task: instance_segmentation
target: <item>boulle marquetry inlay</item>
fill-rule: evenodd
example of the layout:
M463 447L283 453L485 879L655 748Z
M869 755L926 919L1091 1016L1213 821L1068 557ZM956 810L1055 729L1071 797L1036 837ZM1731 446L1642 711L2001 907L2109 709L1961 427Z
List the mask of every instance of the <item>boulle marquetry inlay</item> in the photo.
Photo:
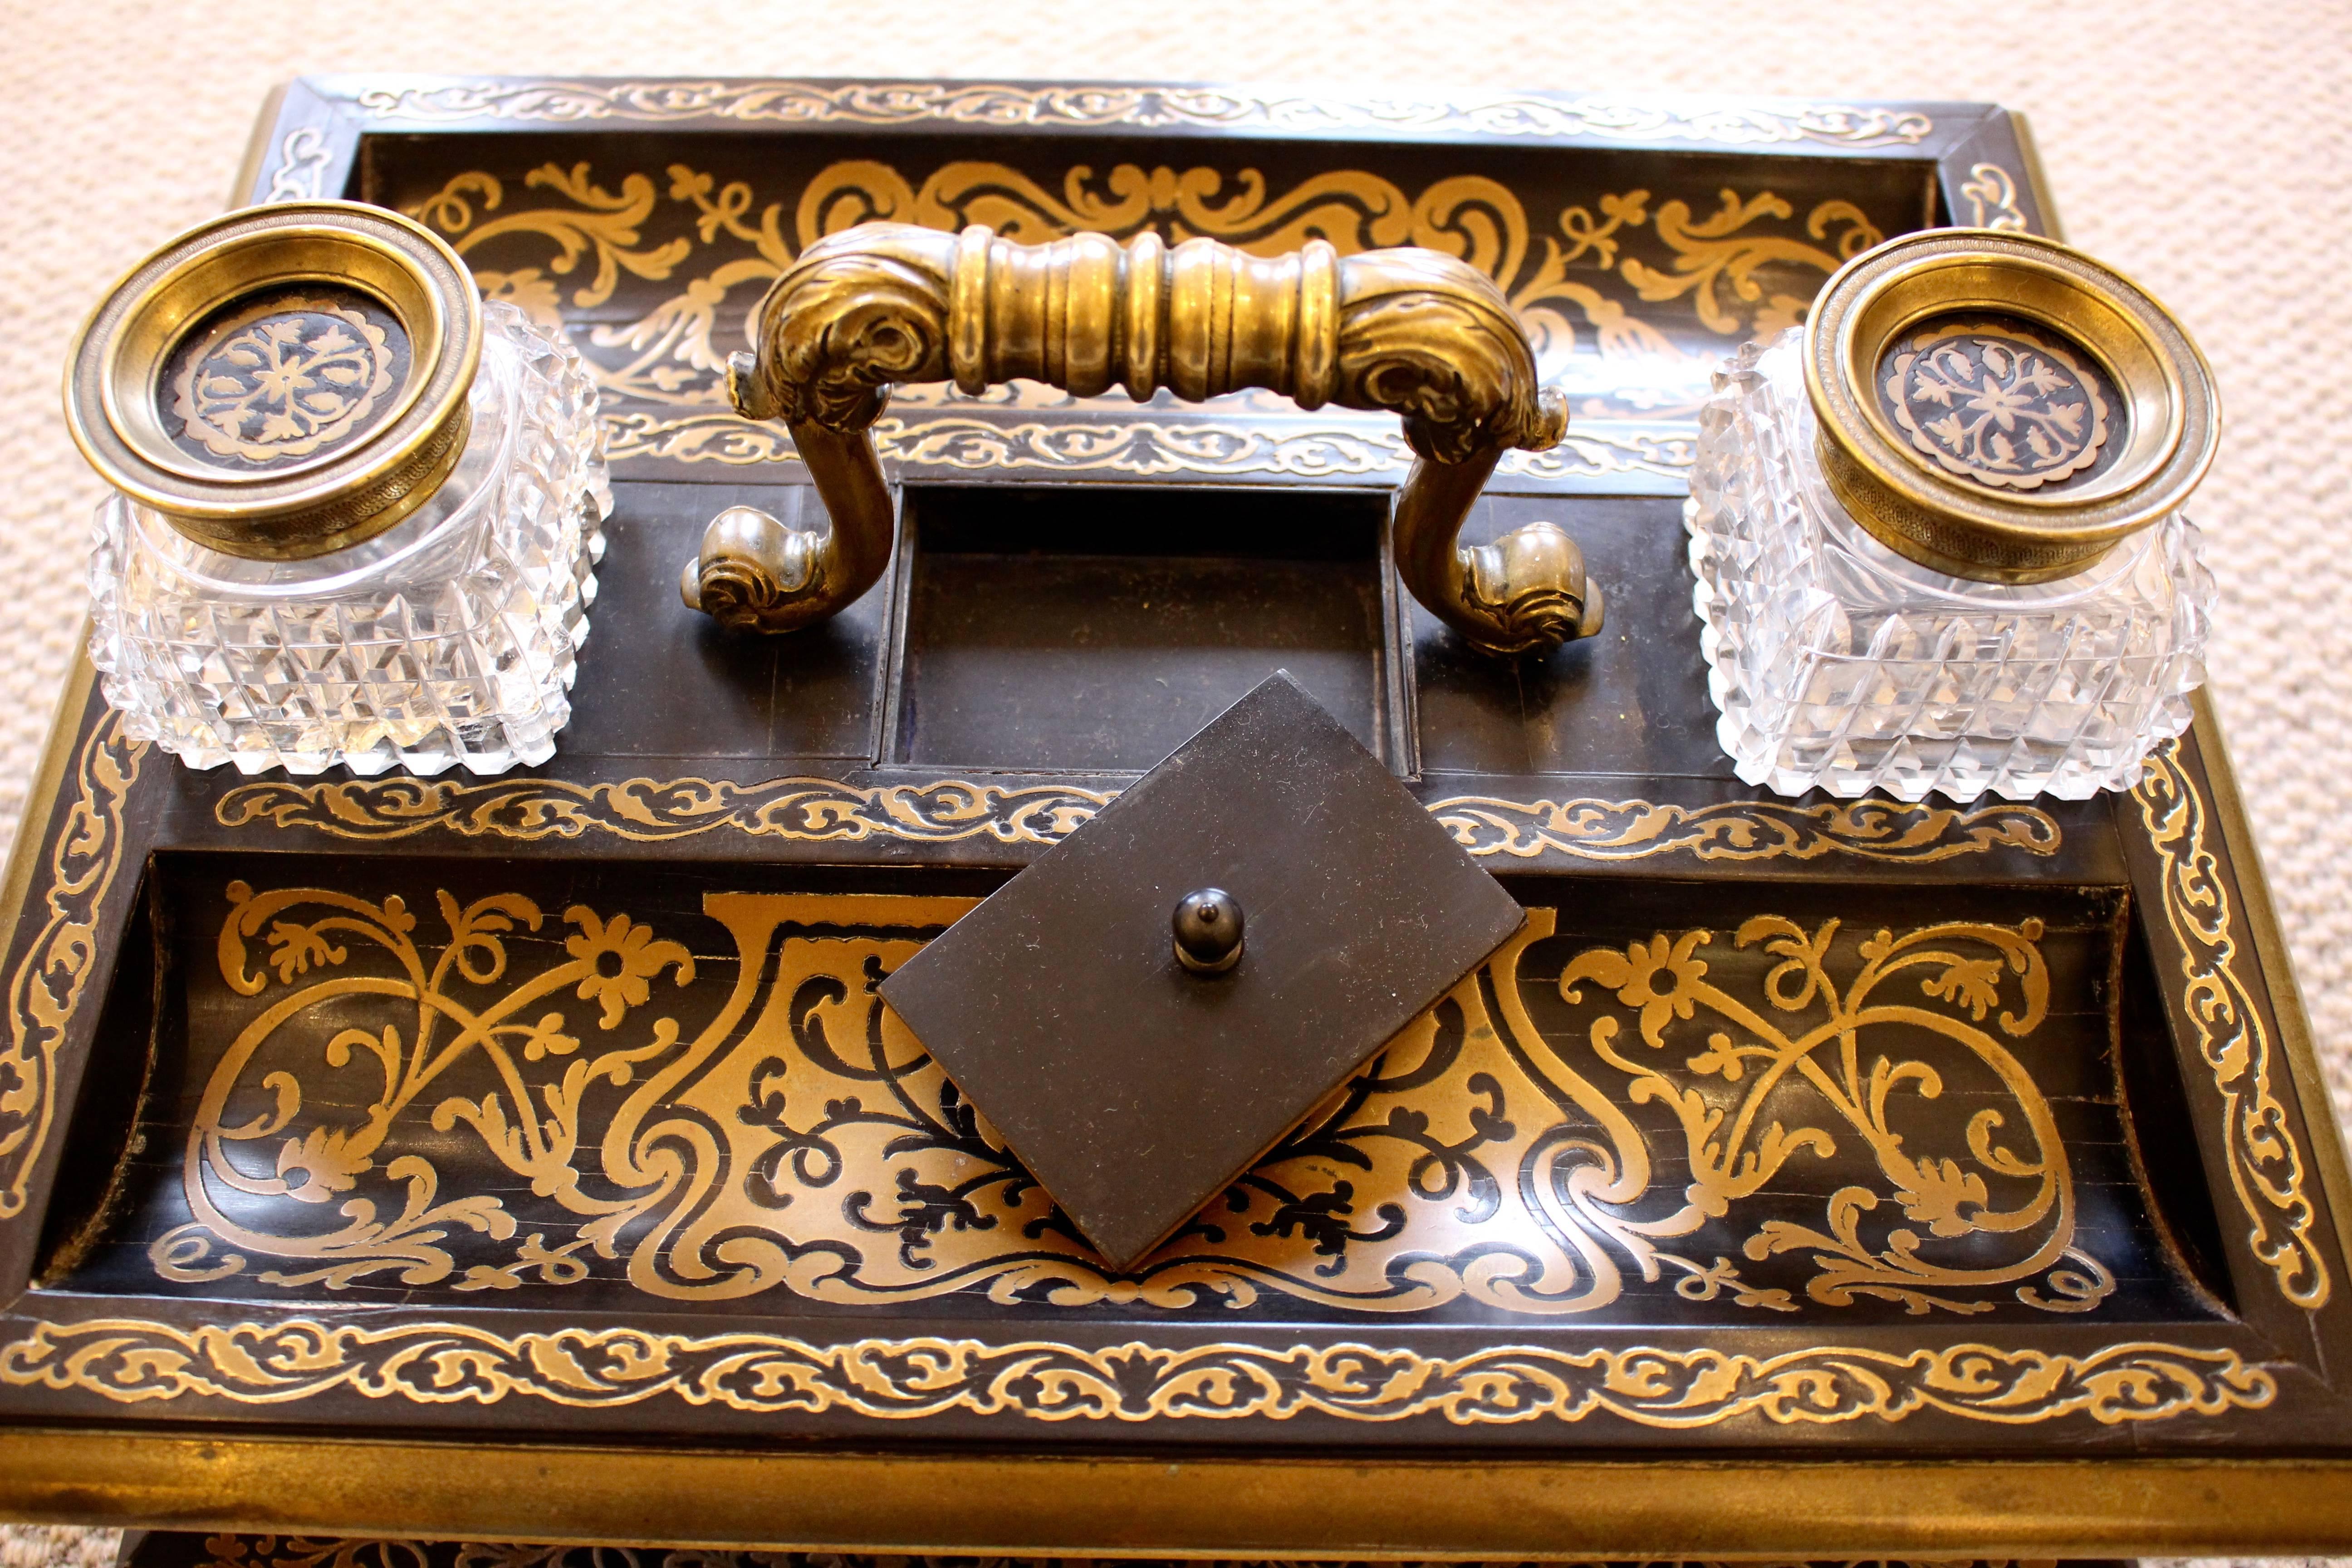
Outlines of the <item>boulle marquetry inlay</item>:
M416 907L311 887L257 892L233 883L215 958L242 1024L212 1063L185 1138L181 1222L147 1247L155 1275L180 1285L236 1279L263 1288L511 1293L607 1280L658 1300L729 1300L776 1292L849 1304L972 1292L1034 1305L1248 1306L1266 1292L1358 1312L1413 1311L1461 1300L1522 1315L1588 1313L1643 1291L1775 1316L1876 1301L1911 1313L2093 1310L2116 1283L2078 1239L2073 1177L2047 1096L2012 1050L2042 1029L2051 1004L2042 925L1949 924L1874 935L1771 917L1573 952L1547 908L1131 1274L1109 1273L876 993L880 982L971 905L970 899L714 892L702 904L738 960L695 1012L708 942L688 914L652 921L576 904L557 914L516 893ZM1956 1121L1935 1104L1948 1091L1976 1109Z
M335 151L319 127L299 126L288 132L278 149L278 164L260 200L265 203L311 201L331 194L323 189L327 166L332 162Z
M2162 864L2162 883L2157 903L2179 952L2178 973L2186 988L2179 1015L2193 1031L2200 1058L2221 1098L2229 1187L2249 1226L2247 1242L2286 1300L2310 1310L2326 1304L2333 1286L2317 1235L2319 1215L2306 1185L2307 1161L2279 1095L2280 1055L2244 973L2239 928L2222 864L2211 841L2210 803L2180 762L2179 743L2172 741L2153 753L2131 798Z
M1890 351L1881 367L1881 403L1916 448L1945 471L1992 488L2030 491L2064 479L2095 464L2109 437L2115 391L2053 333L2015 321L1969 321L1937 322L1908 335Z
M123 806L147 751L146 743L127 739L117 716L108 712L83 739L68 781L69 799L51 851L19 916L20 927L40 921L8 981L5 1039L0 1042L0 1221L16 1217L26 1208L32 1174L57 1118L57 1054L89 990L97 959L96 931L125 856Z
M568 124L602 121L660 124L698 120L748 123L903 125L931 123L980 129L1145 127L1274 128L1295 133L1377 128L1406 132L1467 130L1499 137L1580 137L1625 142L1686 142L1738 147L1807 142L1858 149L1916 146L1934 132L1932 117L1915 109L1885 105L1664 104L1626 100L1512 94L1480 100L1387 99L1358 100L1303 96L1262 97L1231 89L1117 84L1031 87L982 83L794 81L778 79L615 81L509 79L362 89L352 101L369 116L425 121L480 119Z
M1973 1344L1907 1352L1838 1346L1765 1354L1726 1349L1490 1347L1446 1357L1400 1348L1217 1343L1170 1349L1136 1342L1097 1351L1051 1341L995 1343L969 1339L868 1339L825 1346L759 1331L703 1336L620 1328L507 1333L478 1324L329 1325L304 1320L182 1328L136 1318L39 1324L0 1348L0 1383L80 1392L126 1405L199 1397L275 1407L337 1392L414 1404L499 1405L511 1398L584 1409L665 1399L747 1412L844 1413L906 1420L954 1411L1055 1422L1332 1418L1371 1423L1434 1415L1459 1426L1612 1415L1651 1429L1702 1429L1747 1415L1788 1427L1901 1420L1930 1410L1979 1423L2022 1426L2083 1416L2105 1426L2263 1409L2276 1398L2275 1379L2232 1351L2128 1341L2079 1354Z
M334 449L366 433L394 391L406 344L345 300L304 293L277 295L247 307L215 325L182 359L172 383L171 412L181 421L188 440L214 456L262 465Z
M2016 182L2006 169L1996 163L1982 161L1970 166L1969 178L1959 184L1958 193L1969 205L1958 220L1970 226L2026 233L2030 226L2020 205Z
M1523 478L1686 473L1691 445L1677 434L1608 428L1612 422L1688 416L1711 358L1744 338L1798 321L1819 282L1884 234L1858 205L1841 199L1799 202L1768 188L1674 195L1633 186L1539 213L1507 184L1467 173L1408 186L1370 169L1334 169L1281 187L1255 167L1073 164L1051 178L986 160L955 161L922 174L867 159L832 163L765 201L752 184L680 162L656 173L545 164L520 176L471 168L402 202L469 259L488 297L509 300L541 321L625 304L631 320L598 320L576 334L601 383L612 456L739 464L795 460L785 433L740 421L725 406L724 363L759 293L818 238L876 218L949 230L981 222L1025 245L1089 230L1122 238L1154 228L1171 242L1204 236L1267 256L1323 237L1343 256L1399 244L1428 247L1462 258L1502 286L1550 368L1580 353L1642 368L1624 393L1584 399L1579 412L1608 415L1548 454L1513 454L1500 471ZM969 469L1323 476L1402 472L1412 455L1390 420L1328 412L1309 420L1281 398L1234 398L1222 424L1187 415L1143 416L1119 396L1080 398L1026 385L977 399L941 386L899 388L874 434L886 458ZM681 286L652 300L635 281Z
M863 786L808 776L741 784L695 778L586 784L544 779L467 783L400 777L307 784L274 780L232 787L215 805L222 826L307 829L350 840L396 840L432 831L528 842L601 834L646 843L721 831L814 842L893 838L939 843L987 836L1000 842L1053 845L1085 823L1117 794L1057 784L1013 788L971 781ZM1696 805L1588 797L1517 802L1492 796L1454 796L1428 807L1472 855L1527 860L1555 854L1592 860L1633 860L1684 852L1704 861L1809 860L1833 854L1887 863L1927 863L2007 848L2047 858L2059 852L2063 832L2051 815L2031 805L2003 804L1965 809L1881 800L1802 805L1767 800Z

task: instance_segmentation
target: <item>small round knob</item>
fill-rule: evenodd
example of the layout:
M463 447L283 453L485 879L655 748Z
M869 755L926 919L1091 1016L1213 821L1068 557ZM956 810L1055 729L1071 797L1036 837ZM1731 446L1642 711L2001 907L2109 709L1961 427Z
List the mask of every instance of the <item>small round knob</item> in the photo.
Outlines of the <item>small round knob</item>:
M1196 973L1215 974L1228 972L1238 963L1244 948L1244 913L1236 900L1222 889L1207 888L1190 892L1179 900L1171 920L1176 956L1185 968Z

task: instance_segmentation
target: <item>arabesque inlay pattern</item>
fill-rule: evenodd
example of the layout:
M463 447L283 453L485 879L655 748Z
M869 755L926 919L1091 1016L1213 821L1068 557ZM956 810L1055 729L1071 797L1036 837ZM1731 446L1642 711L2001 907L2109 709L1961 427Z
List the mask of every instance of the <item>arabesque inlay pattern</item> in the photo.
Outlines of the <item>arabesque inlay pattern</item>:
M630 321L583 323L577 334L600 380L612 455L740 464L790 459L790 441L727 412L723 365L758 295L818 238L878 218L949 230L985 222L1009 239L1033 245L1080 231L1214 237L1259 256L1287 253L1319 237L1343 255L1406 244L1457 256L1501 285L1549 364L1578 350L1666 366L1696 389L1717 348L1799 321L1818 282L1883 235L1857 205L1834 199L1800 208L1773 191L1719 191L1708 205L1632 188L1563 207L1546 233L1511 188L1480 174L1437 179L1414 194L1365 169L1334 169L1276 191L1257 169L1076 165L1047 180L989 161L954 161L915 181L886 163L848 159L816 171L788 204L684 163L601 181L591 164L546 165L525 174L521 186L548 199L527 205L498 174L467 170L407 206L467 256L485 290L549 321L571 311L604 313L626 277L685 286ZM1412 459L1391 420L1327 412L1309 421L1278 397L1234 398L1220 421L1141 416L1124 397L1076 397L1027 385L979 399L940 386L901 388L874 434L887 458L955 467L1123 473L1391 474ZM1649 392L1592 424L1548 454L1515 454L1502 472L1528 478L1687 471L1691 443L1638 424L1689 412L1690 396ZM1656 324L1661 311L1686 313L1702 342L1685 342Z
M2317 1237L2318 1214L2305 1185L2309 1165L2274 1084L2284 1064L2240 966L2240 932L2224 871L2209 839L2210 806L2180 761L2179 742L2168 742L2151 755L2132 798L2162 864L2162 884L2158 904L2179 952L2178 972L2186 990L2176 1016L2188 1021L2222 1105L2229 1184L2250 1226L2247 1242L2288 1302L2311 1310L2325 1305L2331 1296L2331 1277Z
M1727 1350L1483 1348L1453 1357L1356 1344L1276 1347L1222 1342L1176 1349L1135 1342L1095 1350L1050 1341L993 1344L971 1339L865 1340L827 1346L757 1331L702 1336L617 1328L505 1334L476 1324L328 1325L305 1320L181 1328L132 1319L41 1324L0 1349L0 1382L84 1393L122 1405L205 1397L254 1405L278 1405L336 1392L421 1404L495 1405L512 1397L585 1409L663 1398L744 1412L845 1413L908 1420L956 1411L1054 1422L1321 1417L1366 1423L1435 1415L1456 1426L1587 1419L1602 1414L1657 1430L1704 1428L1748 1415L1791 1428L1903 1419L1928 1410L1990 1425L2027 1426L2080 1416L2107 1426L2264 1408L2276 1397L2275 1379L2232 1352L2129 1341L2078 1355L1970 1344L1904 1352L1834 1346L1764 1355Z
M1297 95L1268 98L1222 89L1122 83L1034 87L978 83L798 81L782 79L609 81L511 79L362 90L354 102L368 116L425 121L480 119L569 124L604 121L654 124L705 120L757 123L895 125L931 123L970 127L1269 127L1297 133L1365 129L1413 132L1473 131L1496 137L1579 137L1626 142L1666 142L1750 146L1809 142L1859 150L1916 145L1934 132L1933 120L1922 111L1880 105L1664 104L1522 94L1455 100L1393 97L1354 100Z
M1058 784L1013 788L969 781L861 786L807 776L746 784L695 778L585 784L536 778L478 783L403 777L311 784L271 780L232 787L215 806L221 826L308 829L351 840L393 840L435 831L529 842L603 834L646 843L721 831L810 842L856 841L878 837L936 843L982 837L1007 843L1051 845L1076 829L1116 794ZM1472 855L1525 859L1555 854L1588 860L1631 860L1685 852L1704 861L1801 859L1837 854L1876 862L1922 864L2005 848L2052 857L2063 842L2057 820L2035 806L2010 803L1964 809L1881 800L1802 805L1761 799L1696 805L1584 797L1520 803L1490 796L1456 796L1432 802L1428 808Z
M428 946L407 903L304 887L258 893L235 883L216 948L221 979L252 1008L213 1065L189 1126L181 1185L189 1216L148 1248L158 1275L184 1285L237 1277L267 1287L511 1291L606 1279L664 1300L729 1300L773 1291L850 1304L981 1291L1005 1304L1250 1305L1265 1291L1357 1311L1417 1310L1463 1300L1519 1314L1581 1314L1643 1289L1775 1314L1873 1299L1913 1311L2091 1310L2115 1289L2106 1268L2076 1244L2074 1185L2047 1100L2005 1044L2037 1031L2050 1005L2040 926L1943 925L1841 943L1838 926L1753 918L1731 940L1771 961L1732 990L1708 978L1714 933L1693 930L1553 959L1573 1024L1539 1027L1519 973L1525 953L1553 936L1555 911L1534 909L1522 930L1132 1274L1109 1273L877 994L880 982L971 905L964 898L707 893L703 908L739 958L722 1004L693 1027L678 1020L700 966L675 931L575 904L557 921L520 895L436 899L446 939ZM1962 1126L1931 1106L1948 1086L1981 1106ZM1791 1205L1808 1169L1837 1192ZM1627 1019L1646 1047L1626 1054Z
M1993 488L2030 491L2063 479L2095 463L2109 437L2109 401L2100 384L2067 347L2047 336L2010 322L1946 321L1920 330L1890 353L1881 391L1882 402L1916 448L1947 471Z
M148 747L123 735L119 717L109 712L82 741L67 784L72 798L44 872L19 917L22 927L41 921L8 980L5 1040L0 1040L0 1221L16 1216L27 1207L31 1177L57 1114L57 1055L89 988L97 957L96 931L124 858L122 808Z

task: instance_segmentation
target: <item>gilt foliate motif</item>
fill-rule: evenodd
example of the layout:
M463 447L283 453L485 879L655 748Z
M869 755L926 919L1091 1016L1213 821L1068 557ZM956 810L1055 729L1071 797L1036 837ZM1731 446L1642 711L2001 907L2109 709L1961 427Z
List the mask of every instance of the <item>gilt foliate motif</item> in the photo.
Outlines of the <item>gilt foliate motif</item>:
M2068 348L2047 337L2011 325L1971 323L1939 326L1915 335L1891 357L1882 390L1886 405L1914 447L1952 474L1997 489L2032 490L2066 479L2095 464L2109 437L2110 407L2098 381Z
M395 353L386 331L358 310L331 300L295 296L276 298L246 310L216 328L200 352L189 357L173 380L172 410L190 438L215 456L256 462L307 457L341 443L366 428L395 388Z
M439 894L434 913L316 888L257 893L237 885L216 946L222 981L251 1007L210 1073L183 1155L186 1220L151 1244L152 1267L169 1282L245 1279L283 1290L531 1291L586 1282L680 1303L782 1294L853 1305L977 1291L1009 1306L1246 1307L1270 1297L1381 1314L1467 1303L1532 1316L1587 1313L1651 1290L1745 1316L1876 1303L1914 1313L2091 1310L2115 1287L2076 1239L2072 1182L2046 1098L2009 1047L2041 1027L2050 1003L2039 926L1949 925L1841 942L1837 924L1751 920L1729 942L1772 958L1759 984L1711 979L1712 931L1666 931L1629 946L1568 951L1546 909L1152 1256L1127 1274L1109 1272L876 993L880 982L970 906L962 898L709 893L703 912L727 934L715 947L621 910ZM1931 1112L1947 1087L1982 1107L1962 1124ZM734 951L730 979L694 954Z
M1047 1341L1007 1342L929 1337L814 1344L779 1333L746 1331L705 1335L623 1328L507 1332L478 1323L327 1324L301 1319L184 1327L130 1318L38 1325L0 1348L0 1383L79 1392L126 1405L197 1397L272 1407L344 1391L371 1400L488 1406L533 1400L572 1409L625 1407L665 1399L759 1414L846 1413L883 1420L917 1420L952 1412L1058 1423L1329 1419L1380 1424L1428 1416L1461 1427L1614 1417L1654 1430L1697 1430L1745 1417L1784 1428L1835 1426L1864 1418L1895 1423L1929 1411L1982 1424L2018 1426L2080 1417L2108 1426L2265 1409L2278 1395L2275 1376L2231 1350L2127 1341L2077 1354L1969 1343L1915 1351L1827 1346L1762 1354L1721 1348L1484 1346L1453 1356L1370 1345L1121 1344L1094 1349Z
M747 424L727 407L724 366L762 291L812 243L865 221L907 222L950 231L980 222L1024 245L1094 231L1123 240L1150 227L1170 241L1210 237L1265 257L1323 238L1343 255L1409 244L1452 254L1495 279L1530 331L1549 376L1577 355L1644 362L1641 376L1609 375L1579 412L1644 419L1691 412L1722 349L1800 321L1819 282L1884 234L1860 207L1838 199L1801 206L1773 190L1722 190L1698 200L1636 188L1603 193L1545 217L1506 184L1479 174L1440 177L1415 192L1368 169L1328 170L1282 188L1257 169L1076 164L1050 178L985 160L951 161L918 178L888 163L861 158L822 167L789 199L763 200L752 184L683 163L611 176L584 163L533 168L517 181L485 169L462 171L405 207L467 258L487 297L509 300L542 322L593 315L572 327L598 377L612 456L740 464L795 459L781 433ZM1219 400L1220 421L1140 419L1124 397L1084 398L1021 382L971 398L942 385L900 388L875 434L890 458L961 468L1157 473L1354 473L1404 467L1412 458L1391 424L1326 410L1311 418L1276 395L1244 392ZM1684 472L1688 453L1655 437L1594 427L1539 458L1515 458L1514 474ZM630 277L677 289L621 321L613 308ZM1662 330L1664 316L1690 317L1686 329Z

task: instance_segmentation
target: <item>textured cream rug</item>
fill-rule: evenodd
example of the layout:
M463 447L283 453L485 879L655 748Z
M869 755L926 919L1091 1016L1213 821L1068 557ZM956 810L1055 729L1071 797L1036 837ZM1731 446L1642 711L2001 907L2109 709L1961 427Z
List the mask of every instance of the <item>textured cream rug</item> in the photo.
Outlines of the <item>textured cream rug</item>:
M2334 763L2352 714L2352 456L2342 414L2352 334L2352 4L2335 0L2025 0L1990 10L1918 4L1625 0L1583 5L1381 0L990 0L985 4L755 4L646 0L635 6L388 0L0 0L0 145L14 174L0 204L12 240L0 253L0 601L16 619L0 629L0 837L11 832L81 613L80 552L96 485L62 433L57 393L68 338L107 282L156 242L222 205L253 119L271 84L304 70L1155 79L1400 89L1430 96L1454 87L1988 100L2029 112L2072 239L2139 278L2189 322L2217 368L2231 419L2219 463L2198 504L2225 599L2211 680L2341 1107L2352 1108L2352 864L2342 849L2345 768ZM103 1562L111 1542L68 1533L0 1531L0 1568Z

